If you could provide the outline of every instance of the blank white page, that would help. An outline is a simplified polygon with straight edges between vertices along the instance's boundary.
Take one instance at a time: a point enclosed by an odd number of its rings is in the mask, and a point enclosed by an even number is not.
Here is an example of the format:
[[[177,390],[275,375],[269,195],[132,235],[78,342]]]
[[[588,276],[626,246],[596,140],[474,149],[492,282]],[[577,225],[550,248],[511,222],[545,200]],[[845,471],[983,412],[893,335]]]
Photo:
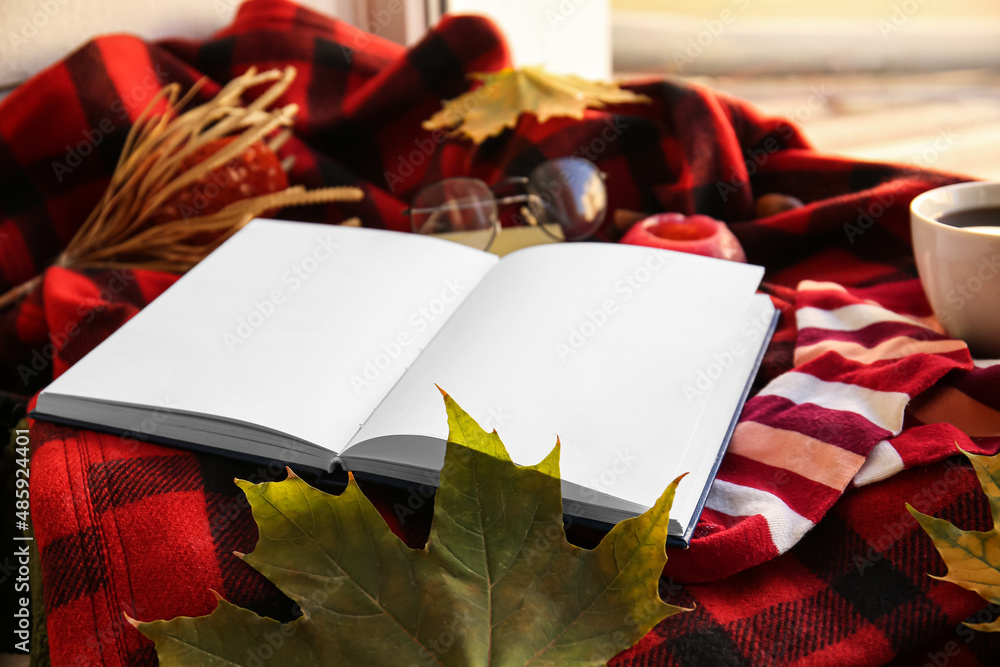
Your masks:
[[[355,437],[345,456],[360,459],[388,458],[415,464],[424,453],[391,450],[389,443],[404,443],[404,439],[373,441],[384,436],[403,434],[447,439],[447,422],[437,383],[487,429],[496,428],[516,463],[533,465],[551,449],[558,435],[562,442],[562,478],[649,507],[684,465],[701,459],[689,455],[689,447],[702,447],[707,465],[714,461],[720,443],[697,440],[703,421],[730,423],[735,400],[713,400],[711,396],[732,397],[729,386],[746,382],[745,363],[722,374],[699,400],[689,400],[684,385],[694,386],[700,370],[708,369],[739,335],[763,272],[761,267],[633,246],[582,243],[549,245],[517,251],[501,260],[398,383]]]
[[[395,232],[257,219],[247,225],[46,389],[47,393],[78,396],[110,402],[167,407],[174,411],[204,414],[260,426],[296,437],[337,452],[345,445],[448,318],[498,260],[495,256],[445,241]]]

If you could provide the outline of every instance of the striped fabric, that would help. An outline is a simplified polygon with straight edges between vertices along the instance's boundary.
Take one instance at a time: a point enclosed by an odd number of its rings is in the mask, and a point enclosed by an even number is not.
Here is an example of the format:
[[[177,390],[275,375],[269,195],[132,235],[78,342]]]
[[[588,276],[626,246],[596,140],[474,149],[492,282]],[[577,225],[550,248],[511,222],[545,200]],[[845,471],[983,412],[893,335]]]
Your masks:
[[[1000,449],[1000,396],[995,389],[1000,379],[1000,360],[976,361],[974,368],[953,371],[910,404],[907,416],[907,428],[899,437],[878,443],[854,479],[854,485],[861,486],[883,480],[905,469],[929,464],[954,454],[957,447],[980,454],[993,455]]]
[[[928,309],[918,281],[908,281],[906,290],[894,289],[890,295],[878,288],[846,288],[833,282],[803,281],[797,287],[795,316],[797,332],[793,369],[775,378],[748,401],[708,499],[697,536],[697,559],[678,556],[673,565],[681,577],[692,582],[703,579],[697,565],[707,557],[713,564],[703,577],[717,577],[722,562],[734,573],[790,550],[828,511],[853,481],[856,486],[882,480],[912,465],[938,460],[954,453],[955,442],[943,440],[929,450],[921,437],[918,449],[911,452],[913,438],[895,439],[903,433],[907,406],[951,370],[971,370],[974,363],[964,342],[948,338]],[[966,403],[965,412],[977,420],[980,430],[1000,434],[1000,400],[987,407],[953,387],[945,386],[921,408],[929,420],[949,421],[958,401]],[[753,545],[750,549],[733,550],[733,543]]]

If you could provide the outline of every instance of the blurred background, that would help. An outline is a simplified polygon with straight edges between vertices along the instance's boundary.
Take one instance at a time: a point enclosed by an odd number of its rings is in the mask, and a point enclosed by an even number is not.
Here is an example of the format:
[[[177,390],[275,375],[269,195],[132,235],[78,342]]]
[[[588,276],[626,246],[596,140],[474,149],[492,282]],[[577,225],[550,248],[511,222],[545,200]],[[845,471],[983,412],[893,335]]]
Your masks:
[[[616,73],[663,72],[684,76],[751,101],[766,112],[794,118],[819,150],[862,159],[907,163],[1000,181],[1000,2],[979,0],[707,0],[698,3],[675,0],[612,0],[613,65]]]
[[[597,78],[667,75],[691,80],[746,99],[768,113],[786,116],[799,123],[818,150],[864,159],[909,163],[1000,181],[1000,3],[995,0],[527,0],[301,0],[305,4],[404,45],[415,42],[445,11],[489,14],[507,33],[517,65],[542,63],[553,70]],[[204,37],[229,22],[240,0],[2,0],[0,14],[0,89],[8,90],[96,34],[123,31],[151,38],[171,36]]]

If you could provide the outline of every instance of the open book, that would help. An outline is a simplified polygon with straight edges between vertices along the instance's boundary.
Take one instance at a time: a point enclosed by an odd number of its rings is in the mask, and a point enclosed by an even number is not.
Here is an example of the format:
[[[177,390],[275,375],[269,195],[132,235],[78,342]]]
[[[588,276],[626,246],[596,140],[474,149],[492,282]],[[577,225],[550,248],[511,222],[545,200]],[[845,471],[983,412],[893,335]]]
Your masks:
[[[691,473],[680,485],[671,514],[670,535],[687,542],[773,327],[775,311],[768,297],[754,293],[764,272],[760,267],[641,247],[594,243],[556,244],[522,249],[503,258],[438,239],[394,232],[255,219],[39,394],[34,417],[152,440],[331,471],[335,467],[423,484],[437,484],[449,429],[437,383],[488,430],[496,427],[515,463],[534,464],[546,455],[560,436],[562,482],[567,514],[610,523],[644,512],[678,473]]]

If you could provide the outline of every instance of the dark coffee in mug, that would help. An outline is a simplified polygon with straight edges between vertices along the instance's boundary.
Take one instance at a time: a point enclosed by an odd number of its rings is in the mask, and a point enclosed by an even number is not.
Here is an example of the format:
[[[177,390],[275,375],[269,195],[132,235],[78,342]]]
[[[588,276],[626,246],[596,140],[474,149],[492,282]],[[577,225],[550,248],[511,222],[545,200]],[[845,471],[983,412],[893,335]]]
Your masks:
[[[962,228],[983,227],[996,229],[1000,229],[1000,207],[986,207],[982,208],[974,208],[956,211],[944,214],[937,218],[942,223],[953,227]]]

